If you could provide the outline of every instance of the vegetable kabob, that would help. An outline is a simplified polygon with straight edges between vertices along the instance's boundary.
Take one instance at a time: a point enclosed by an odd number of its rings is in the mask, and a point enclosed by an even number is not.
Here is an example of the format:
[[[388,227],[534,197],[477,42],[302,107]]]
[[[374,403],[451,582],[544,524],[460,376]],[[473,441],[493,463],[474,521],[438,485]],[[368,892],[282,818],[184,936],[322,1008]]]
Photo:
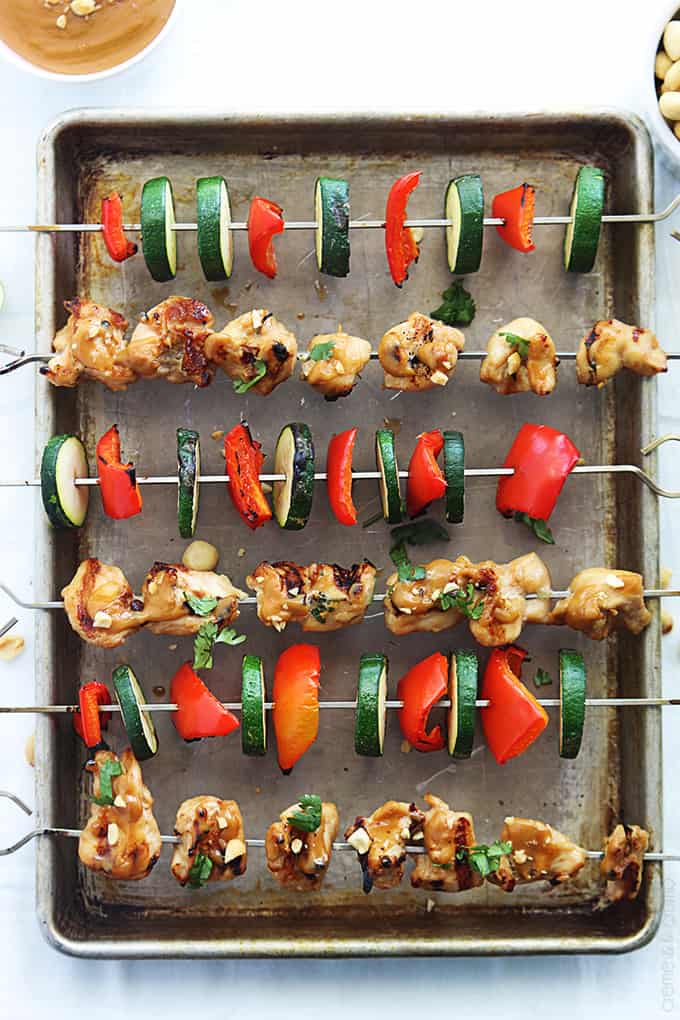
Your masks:
[[[427,811],[423,812],[415,804],[390,800],[366,816],[358,816],[345,832],[346,842],[336,842],[340,819],[336,805],[315,794],[304,794],[270,825],[263,840],[247,838],[239,803],[212,795],[200,795],[181,802],[175,818],[174,835],[161,835],[153,810],[153,798],[132,750],[127,748],[119,756],[108,750],[98,749],[85,767],[93,777],[90,813],[84,829],[38,828],[0,853],[11,854],[37,836],[56,835],[78,838],[78,859],[88,869],[115,880],[144,880],[157,865],[164,843],[174,847],[170,870],[179,884],[193,890],[244,875],[250,848],[264,849],[269,872],[282,887],[301,893],[320,890],[335,851],[355,851],[361,867],[363,890],[396,888],[401,883],[408,857],[416,861],[410,882],[414,888],[454,894],[480,887],[486,879],[506,893],[527,882],[549,882],[552,887],[576,877],[589,859],[598,859],[605,886],[596,910],[635,899],[640,891],[645,861],[678,860],[676,855],[648,850],[650,835],[641,826],[619,824],[605,840],[603,851],[587,851],[549,824],[530,818],[506,817],[500,838],[488,845],[476,843],[472,815],[454,810],[441,798],[426,792]],[[24,810],[31,812],[16,796],[2,792]]]
[[[90,487],[99,486],[105,514],[115,520],[139,515],[143,506],[140,484],[165,484],[178,486],[177,513],[179,536],[190,539],[196,531],[201,483],[227,483],[233,504],[246,525],[253,531],[274,517],[281,528],[292,530],[304,529],[311,515],[316,481],[324,481],[334,518],[345,527],[360,523],[352,495],[354,481],[377,479],[382,511],[378,516],[392,525],[400,524],[405,514],[414,519],[423,514],[432,503],[444,497],[446,518],[451,524],[464,522],[466,478],[498,476],[496,504],[499,512],[527,524],[541,541],[554,543],[548,522],[569,474],[632,473],[657,494],[674,498],[680,494],[661,489],[636,465],[582,465],[579,451],[567,435],[545,425],[525,423],[517,434],[501,468],[466,468],[464,435],[458,431],[434,429],[419,435],[406,471],[399,471],[395,432],[384,427],[375,433],[376,471],[355,471],[352,466],[359,429],[351,428],[333,436],[329,442],[325,472],[316,472],[316,453],[311,431],[305,423],[295,421],[282,428],[275,446],[272,473],[262,473],[265,456],[244,420],[224,435],[225,476],[201,476],[200,433],[189,428],[177,428],[177,475],[138,477],[133,463],[121,461],[121,443],[117,425],[108,430],[96,445],[97,478],[89,477],[86,452],[81,440],[71,433],[53,437],[44,448],[39,482],[44,509],[54,528],[79,528],[86,522]],[[268,503],[263,487],[273,482],[273,510]],[[406,501],[402,496],[401,480],[406,478]],[[26,481],[1,485],[38,485]]]

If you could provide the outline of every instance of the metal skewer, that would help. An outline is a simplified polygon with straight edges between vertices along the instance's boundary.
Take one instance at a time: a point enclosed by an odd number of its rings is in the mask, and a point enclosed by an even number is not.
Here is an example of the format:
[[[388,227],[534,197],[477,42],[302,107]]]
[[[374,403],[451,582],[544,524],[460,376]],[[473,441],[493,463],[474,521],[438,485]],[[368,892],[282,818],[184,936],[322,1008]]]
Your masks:
[[[55,835],[71,838],[79,838],[83,830],[61,827],[46,826],[32,830],[11,846],[4,848],[0,848],[0,856],[6,856],[17,851],[34,839],[46,835]],[[649,851],[644,854],[644,860],[649,862],[680,861],[680,854],[660,851]],[[8,791],[0,790],[0,798],[9,799],[29,817],[33,814],[32,809],[28,807],[22,799]],[[337,841],[331,845],[334,852],[357,852],[349,842]],[[243,840],[248,848],[262,849],[265,845],[265,839],[248,838]],[[425,846],[412,844],[405,847],[406,853],[414,855],[422,855],[426,853]],[[161,835],[161,842],[166,845],[178,845],[182,842],[180,837],[173,835]],[[597,860],[602,859],[604,855],[603,851],[586,850],[587,859]]]

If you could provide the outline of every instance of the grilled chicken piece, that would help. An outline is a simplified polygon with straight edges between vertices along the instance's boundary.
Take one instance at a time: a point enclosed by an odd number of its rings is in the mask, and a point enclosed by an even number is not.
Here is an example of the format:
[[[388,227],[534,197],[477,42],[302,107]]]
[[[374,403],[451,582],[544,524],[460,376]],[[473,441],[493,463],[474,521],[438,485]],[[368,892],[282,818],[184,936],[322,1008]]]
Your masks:
[[[105,762],[120,762],[123,769],[122,775],[112,777],[113,805],[99,805],[92,801],[90,815],[79,839],[79,858],[84,865],[94,871],[102,871],[111,878],[123,880],[138,880],[146,877],[159,859],[161,848],[161,835],[152,811],[153,799],[149,790],[144,784],[140,767],[131,749],[126,748],[119,757],[109,750],[99,750],[85,768],[93,775],[93,797],[101,798],[100,772]]]
[[[369,341],[344,333],[340,328],[336,334],[318,335],[312,338],[307,349],[311,352],[317,345],[329,343],[333,345],[329,355],[321,360],[308,360],[304,362],[301,377],[321,393],[329,401],[334,401],[351,393],[358,380],[359,375],[370,359],[371,347]]]
[[[642,880],[644,855],[648,848],[649,835],[646,830],[636,825],[630,826],[619,824],[604,842],[604,856],[600,865],[601,874],[606,881],[605,890],[598,906],[604,907],[623,900],[632,900],[637,897]]]
[[[587,858],[586,851],[569,839],[562,833],[544,822],[511,816],[506,818],[500,840],[512,843],[512,852],[502,858],[498,870],[488,876],[489,880],[507,892],[512,892],[516,885],[546,880],[552,885],[560,884],[574,877],[585,865]]]
[[[426,813],[423,827],[425,854],[417,855],[415,868],[411,875],[411,883],[414,887],[447,892],[458,892],[481,886],[484,878],[473,868],[465,855],[461,861],[456,857],[461,848],[466,849],[476,845],[472,816],[465,812],[455,812],[441,799],[428,793],[424,798],[430,807]]]
[[[454,373],[459,351],[463,350],[465,341],[463,334],[459,330],[414,311],[407,320],[392,327],[381,339],[378,353],[380,362],[384,370],[384,387],[390,389],[417,391],[445,385]]]
[[[346,831],[345,836],[357,852],[364,876],[363,887],[367,894],[374,885],[381,889],[389,889],[398,886],[403,878],[406,859],[406,846],[422,828],[425,816],[413,803],[388,801],[367,817],[357,817],[354,822]]]
[[[626,629],[637,635],[648,626],[652,617],[644,602],[643,591],[643,579],[640,574],[628,571],[594,567],[582,571],[574,577],[569,586],[570,595],[558,602],[551,613],[549,622],[556,625],[566,625],[585,634],[593,640],[604,640],[613,630]]]
[[[127,360],[125,333],[128,326],[127,320],[118,312],[90,301],[77,298],[64,304],[69,314],[66,325],[56,333],[52,346],[56,352],[42,372],[53,385],[63,387],[75,387],[82,376],[100,381],[111,390],[123,390],[137,379]]]
[[[261,562],[246,579],[247,585],[256,593],[258,618],[266,625],[282,631],[289,622],[299,622],[305,631],[333,631],[362,621],[367,607],[372,599],[376,577],[375,567],[367,561],[345,568],[335,564],[312,564],[303,567],[285,560],[273,563]]]
[[[128,365],[140,376],[147,378],[163,378],[172,383],[192,383],[199,387],[207,386],[212,380],[215,371],[206,352],[206,340],[211,333],[214,318],[207,306],[200,301],[186,297],[173,295],[143,314],[133,333],[127,352]]]
[[[239,616],[238,601],[246,594],[234,587],[228,577],[211,571],[200,571],[187,569],[180,564],[155,563],[145,579],[141,595],[144,607],[144,622],[153,633],[181,636],[194,634],[206,623],[212,622],[231,623]],[[187,596],[199,599],[210,598],[218,600],[215,606],[208,614],[200,615],[192,611]]]
[[[207,881],[229,881],[246,872],[247,854],[242,816],[238,804],[232,800],[225,800],[209,795],[201,795],[186,800],[178,807],[174,831],[181,839],[181,843],[174,850],[171,865],[172,874],[183,887],[188,883],[193,863],[199,854],[210,859],[212,863],[212,869]]]
[[[122,644],[130,634],[140,629],[145,623],[143,602],[135,596],[124,574],[118,567],[105,564],[93,557],[82,562],[72,580],[61,592],[69,622],[74,631],[86,642],[105,648],[113,648]]]
[[[627,368],[641,376],[650,376],[667,371],[667,358],[656,337],[650,330],[628,325],[615,319],[597,321],[591,331],[580,341],[576,361],[577,378],[581,384],[603,386],[622,368]]]
[[[540,396],[548,395],[554,390],[557,381],[556,368],[558,362],[553,341],[543,326],[534,319],[522,317],[511,321],[494,332],[488,341],[487,354],[482,363],[480,371],[480,381],[490,384],[498,393],[505,395],[526,392],[532,392]],[[529,343],[525,353],[521,353],[525,346],[513,344],[509,335],[522,338]]]
[[[296,828],[289,820],[289,816],[301,810],[299,804],[292,805],[280,815],[280,820],[271,824],[266,832],[265,849],[268,869],[281,885],[300,892],[317,891],[321,887],[330,863],[333,842],[338,832],[339,820],[336,804],[329,802],[322,802],[321,824],[315,832],[309,832]]]
[[[486,561],[475,564],[463,555],[453,561],[438,559],[424,565],[425,579],[413,581],[399,581],[397,572],[387,579],[387,592],[384,602],[385,623],[390,631],[398,635],[423,631],[437,632],[455,626],[465,619],[465,615],[456,605],[442,611],[441,600],[443,595],[453,595],[458,591],[467,593],[468,585],[472,584],[474,605],[483,602],[483,610],[478,619],[467,618],[471,633],[480,644],[491,647],[514,642],[520,634],[524,623],[547,623],[550,617],[550,598],[526,599],[525,595],[551,591],[551,580],[547,567],[534,552],[503,564]]]
[[[207,342],[206,349],[208,358],[218,366],[232,379],[249,383],[257,377],[259,366],[255,363],[263,362],[267,371],[249,390],[266,396],[278,385],[289,377],[293,371],[297,354],[297,342],[295,336],[266,309],[255,309],[240,316],[226,325],[221,332],[212,333]]]

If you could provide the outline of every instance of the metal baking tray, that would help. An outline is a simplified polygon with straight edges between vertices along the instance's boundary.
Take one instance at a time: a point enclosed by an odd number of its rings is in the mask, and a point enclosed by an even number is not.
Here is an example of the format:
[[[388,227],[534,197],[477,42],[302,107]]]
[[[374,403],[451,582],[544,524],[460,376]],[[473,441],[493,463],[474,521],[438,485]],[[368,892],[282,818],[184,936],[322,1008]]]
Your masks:
[[[39,222],[97,220],[101,195],[116,188],[135,218],[143,180],[164,173],[173,181],[179,218],[193,220],[195,178],[220,172],[229,179],[235,219],[243,218],[255,192],[277,199],[290,219],[310,218],[315,175],[326,172],[350,180],[353,217],[380,217],[390,181],[412,167],[425,171],[409,208],[413,216],[439,215],[448,178],[465,171],[481,171],[488,196],[526,179],[537,185],[541,214],[565,214],[577,168],[587,161],[603,165],[609,176],[609,210],[646,212],[652,208],[652,156],[642,123],[617,113],[507,116],[228,116],[186,111],[87,110],[64,114],[48,129],[39,146]],[[638,901],[605,913],[593,912],[600,885],[597,866],[588,864],[577,881],[553,892],[531,885],[508,896],[491,886],[455,897],[415,891],[406,879],[398,890],[363,895],[355,856],[336,853],[322,892],[307,897],[282,891],[267,873],[262,854],[252,851],[244,878],[195,893],[181,889],[170,874],[167,850],[149,879],[118,884],[81,869],[73,841],[43,838],[37,857],[37,907],[43,931],[54,947],[86,957],[440,955],[626,951],[646,943],[659,923],[662,898],[660,868],[649,868]],[[353,713],[322,713],[318,742],[287,778],[279,773],[273,747],[264,760],[243,758],[238,737],[184,745],[166,715],[159,718],[160,753],[144,767],[162,832],[171,831],[177,806],[187,796],[208,792],[240,801],[248,835],[259,836],[283,808],[309,789],[337,801],[342,826],[391,797],[411,800],[429,789],[474,815],[478,841],[495,839],[508,812],[543,818],[593,849],[622,815],[661,834],[661,737],[658,711],[592,710],[581,755],[572,763],[558,758],[556,712],[543,738],[518,760],[500,769],[485,750],[454,766],[446,755],[403,754],[397,719],[391,715],[384,759],[360,759],[353,754]],[[444,390],[390,399],[374,362],[350,397],[330,406],[296,378],[267,398],[236,396],[224,377],[204,391],[145,381],[118,395],[92,384],[67,392],[37,380],[37,449],[56,431],[75,430],[93,451],[94,439],[115,420],[122,428],[124,450],[145,474],[174,471],[175,429],[180,424],[201,429],[206,471],[222,471],[221,448],[210,436],[245,415],[269,454],[282,424],[302,419],[312,427],[321,465],[331,431],[361,425],[355,464],[359,470],[373,467],[373,430],[387,418],[399,421],[399,447],[406,458],[417,432],[440,425],[464,431],[469,466],[498,465],[520,423],[539,420],[569,432],[589,462],[640,462],[639,448],[655,434],[655,384],[624,373],[604,391],[576,386],[573,364],[562,365],[558,388],[550,398],[502,397],[478,381],[479,365],[467,361]],[[41,235],[37,241],[37,341],[43,352],[63,319],[62,300],[82,292],[123,311],[130,321],[173,291],[198,296],[214,310],[218,326],[251,307],[266,306],[296,331],[301,342],[341,324],[377,344],[385,329],[415,309],[430,312],[449,281],[441,233],[427,232],[420,261],[403,290],[395,289],[387,275],[381,231],[353,234],[351,275],[342,281],[318,276],[308,234],[298,231],[278,238],[279,277],[271,283],[252,271],[243,234],[236,237],[236,268],[227,286],[209,286],[201,277],[193,235],[181,235],[178,277],[171,286],[153,283],[140,257],[114,268],[96,235]],[[584,276],[565,274],[561,264],[562,228],[537,228],[537,251],[528,258],[510,252],[493,230],[487,231],[481,272],[469,280],[478,315],[466,334],[469,348],[481,349],[497,324],[527,313],[543,321],[561,349],[574,349],[586,326],[606,315],[651,325],[653,308],[653,234],[651,225],[605,227],[595,272]],[[537,548],[561,588],[585,565],[607,562],[658,577],[657,505],[636,480],[600,476],[570,480],[554,517],[557,546],[540,548],[525,529],[496,515],[493,479],[468,483],[466,520],[435,553],[501,560]],[[96,497],[82,534],[55,533],[37,516],[35,595],[54,598],[85,555],[120,564],[136,587],[153,561],[181,557],[172,489],[146,489],[144,514],[120,525],[103,517]],[[221,567],[238,584],[261,558],[324,559],[350,564],[364,555],[388,568],[389,532],[383,525],[349,530],[333,523],[320,485],[311,521],[302,533],[282,533],[274,523],[252,536],[238,519],[221,485],[203,488],[198,533],[221,548]],[[37,696],[40,703],[72,701],[80,677],[106,679],[119,660],[132,663],[149,695],[190,655],[190,641],[139,634],[113,653],[80,644],[61,613],[40,614],[37,637]],[[558,647],[577,646],[587,657],[590,695],[659,695],[659,627],[657,619],[642,636],[597,644],[553,628],[528,628],[522,636],[536,664],[555,672]],[[391,691],[406,668],[434,650],[473,646],[465,628],[439,635],[390,636],[376,610],[362,626],[319,638],[324,697],[352,697],[360,653],[383,649],[391,659]],[[83,752],[67,718],[41,718],[36,735],[36,796],[40,825],[81,825],[88,814]],[[281,635],[263,627],[246,607],[240,621],[250,648],[264,656],[270,683],[277,653],[301,637],[292,627]],[[241,649],[220,648],[210,684],[224,700],[239,697]],[[354,493],[364,519],[377,508],[377,487],[363,481]],[[113,723],[113,747],[125,738]]]

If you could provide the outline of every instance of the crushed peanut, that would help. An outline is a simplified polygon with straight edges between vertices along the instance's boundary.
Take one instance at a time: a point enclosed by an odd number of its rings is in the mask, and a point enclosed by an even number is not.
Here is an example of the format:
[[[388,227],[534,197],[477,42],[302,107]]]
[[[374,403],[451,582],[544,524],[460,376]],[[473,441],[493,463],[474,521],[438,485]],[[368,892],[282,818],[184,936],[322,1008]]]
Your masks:
[[[665,635],[672,631],[674,624],[674,618],[667,610],[661,610],[661,624],[662,634]]]
[[[6,635],[0,639],[0,659],[9,662],[16,658],[24,650],[25,644],[24,638],[17,635]]]
[[[96,0],[71,0],[70,7],[72,13],[80,17],[86,17],[95,12],[97,8]]]
[[[661,567],[660,574],[660,584],[661,588],[669,588],[672,580],[672,570],[667,567]]]
[[[62,30],[67,27],[67,21],[66,16],[63,14],[56,18],[56,27]]]
[[[108,825],[107,832],[107,840],[108,844],[112,847],[116,845],[119,839],[119,829],[118,825],[114,821]]]
[[[35,767],[35,735],[33,732],[27,739],[25,744],[24,753],[26,761],[31,767]]]

